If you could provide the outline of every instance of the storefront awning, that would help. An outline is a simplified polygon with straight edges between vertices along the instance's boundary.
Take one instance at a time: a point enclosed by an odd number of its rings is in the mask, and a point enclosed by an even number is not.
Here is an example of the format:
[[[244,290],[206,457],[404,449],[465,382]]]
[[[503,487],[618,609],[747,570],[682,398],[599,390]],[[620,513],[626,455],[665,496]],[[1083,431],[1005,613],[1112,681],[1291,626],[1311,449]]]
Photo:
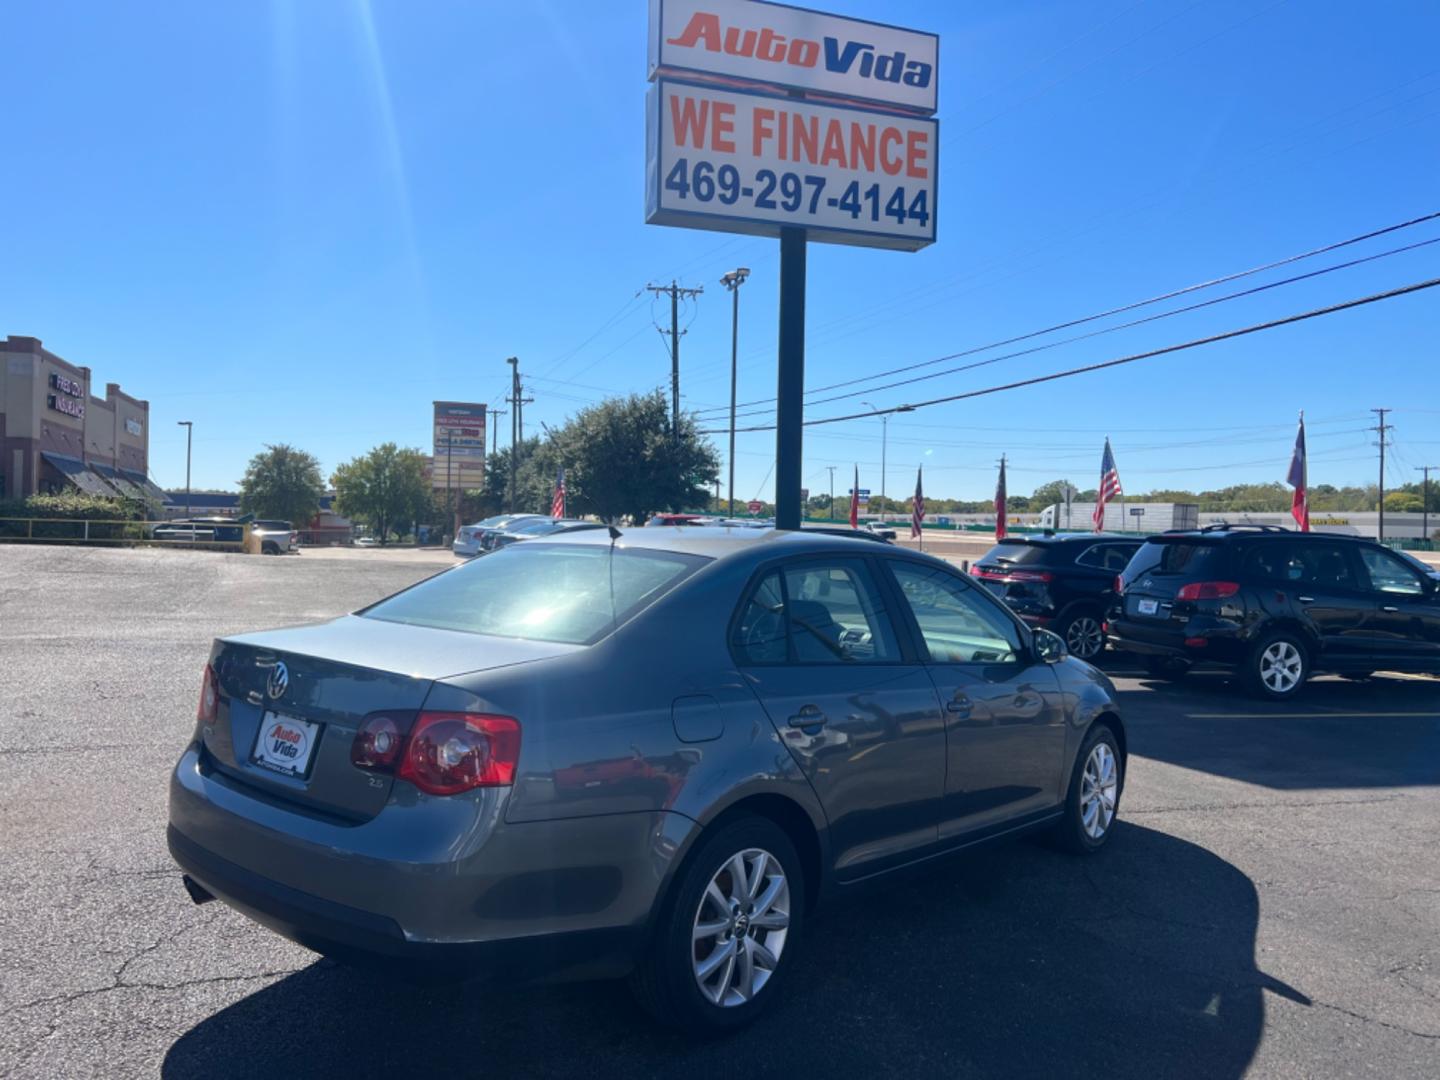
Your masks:
[[[84,493],[113,498],[117,492],[83,462],[77,459],[63,455],[46,452],[42,452],[43,459],[57,470],[64,474],[68,483],[72,484]]]
[[[145,492],[122,472],[112,467],[97,463],[90,463],[89,468],[100,475],[107,484],[125,497],[144,501],[148,497]]]
[[[132,470],[120,470],[121,475],[128,479],[142,491],[145,498],[152,501],[164,504],[171,501],[162,489],[146,476]]]

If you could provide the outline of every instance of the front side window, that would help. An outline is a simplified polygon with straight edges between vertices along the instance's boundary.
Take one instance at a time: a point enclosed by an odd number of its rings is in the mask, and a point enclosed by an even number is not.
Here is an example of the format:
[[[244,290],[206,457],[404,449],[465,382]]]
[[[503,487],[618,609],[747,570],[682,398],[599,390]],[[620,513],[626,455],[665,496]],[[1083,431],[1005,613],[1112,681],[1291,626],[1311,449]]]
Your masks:
[[[800,564],[767,573],[746,598],[732,632],[732,645],[741,664],[842,664],[895,662],[901,659],[897,637],[870,574],[862,561],[842,561]]]
[[[1424,595],[1424,584],[1421,576],[1398,558],[1386,551],[1365,547],[1360,552],[1374,591],[1390,594],[1407,595]]]
[[[954,575],[940,568],[895,561],[891,568],[917,623],[932,663],[1001,663],[1016,660],[1021,651],[1021,636],[1015,624],[985,598]]]

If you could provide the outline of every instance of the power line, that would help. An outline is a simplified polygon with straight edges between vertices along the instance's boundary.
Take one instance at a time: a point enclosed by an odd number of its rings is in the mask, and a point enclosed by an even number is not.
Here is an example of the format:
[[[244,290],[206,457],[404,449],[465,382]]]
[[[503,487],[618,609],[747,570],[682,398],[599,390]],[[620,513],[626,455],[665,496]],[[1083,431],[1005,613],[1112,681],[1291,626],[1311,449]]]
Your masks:
[[[913,364],[904,365],[862,377],[821,386],[807,392],[814,394],[909,371],[1017,343],[1121,314],[1274,269],[1428,222],[1440,219],[1440,210],[1251,268],[1187,286],[1089,315]],[[1435,241],[1431,240],[1348,263],[1341,264],[1251,290],[1257,291],[1355,265],[1361,262],[1400,253]],[[741,403],[738,408],[774,402],[774,397]],[[1248,290],[1206,302],[1215,303],[1247,295]],[[1108,329],[1116,330],[1139,324],[1146,319]],[[1184,307],[1151,319],[1194,309]],[[865,393],[885,387],[870,387]],[[1067,340],[1076,341],[1092,334]]]
[[[1385,484],[1385,464],[1387,432],[1393,430],[1393,425],[1385,424],[1385,415],[1392,410],[1387,408],[1374,408],[1370,410],[1377,415],[1378,421],[1373,430],[1378,433],[1379,461],[1378,510],[1378,539],[1383,542],[1385,521],[1384,512]]]
[[[1440,285],[1440,278],[1434,278],[1363,297],[1354,299],[1273,320],[1143,352],[1003,384],[908,404],[893,406],[876,412],[893,413],[978,397],[1107,369],[1284,326],[1421,291]],[[874,416],[876,411],[806,420],[805,426],[815,426]],[[774,431],[774,425],[755,425],[738,430],[745,431]],[[720,431],[708,430],[701,434],[716,434]]]
[[[671,301],[671,327],[670,331],[672,371],[671,383],[672,401],[672,439],[678,443],[680,436],[680,359],[680,338],[686,331],[679,328],[679,300],[683,297],[692,300],[703,293],[703,287],[683,288],[673,279],[670,286],[648,285],[644,288],[657,298],[662,294],[668,295]],[[657,323],[656,328],[662,335],[666,333]]]

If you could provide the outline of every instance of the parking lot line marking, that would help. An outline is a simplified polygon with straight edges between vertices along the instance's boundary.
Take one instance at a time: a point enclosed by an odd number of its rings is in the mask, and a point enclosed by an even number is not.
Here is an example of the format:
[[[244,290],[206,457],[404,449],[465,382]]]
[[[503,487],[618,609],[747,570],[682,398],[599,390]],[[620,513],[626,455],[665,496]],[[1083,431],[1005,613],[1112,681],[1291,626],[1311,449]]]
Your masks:
[[[1297,713],[1195,713],[1185,714],[1187,718],[1196,719],[1311,719],[1334,718],[1440,718],[1440,709],[1435,710],[1408,712],[1354,712],[1344,711]]]

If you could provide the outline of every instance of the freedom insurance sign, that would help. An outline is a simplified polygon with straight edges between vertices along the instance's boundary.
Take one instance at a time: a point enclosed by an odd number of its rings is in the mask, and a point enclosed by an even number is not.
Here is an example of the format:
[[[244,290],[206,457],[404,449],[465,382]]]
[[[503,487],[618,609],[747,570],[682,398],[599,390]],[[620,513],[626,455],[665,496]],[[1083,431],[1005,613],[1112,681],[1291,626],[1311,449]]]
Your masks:
[[[859,103],[870,102],[930,115],[937,107],[938,35],[757,0],[650,0],[649,77],[686,74],[791,89]]]
[[[652,5],[652,85],[647,98],[646,223],[775,236],[784,227],[803,227],[809,240],[914,251],[935,241],[938,122],[932,116],[939,39],[931,35],[753,0],[656,0]]]

